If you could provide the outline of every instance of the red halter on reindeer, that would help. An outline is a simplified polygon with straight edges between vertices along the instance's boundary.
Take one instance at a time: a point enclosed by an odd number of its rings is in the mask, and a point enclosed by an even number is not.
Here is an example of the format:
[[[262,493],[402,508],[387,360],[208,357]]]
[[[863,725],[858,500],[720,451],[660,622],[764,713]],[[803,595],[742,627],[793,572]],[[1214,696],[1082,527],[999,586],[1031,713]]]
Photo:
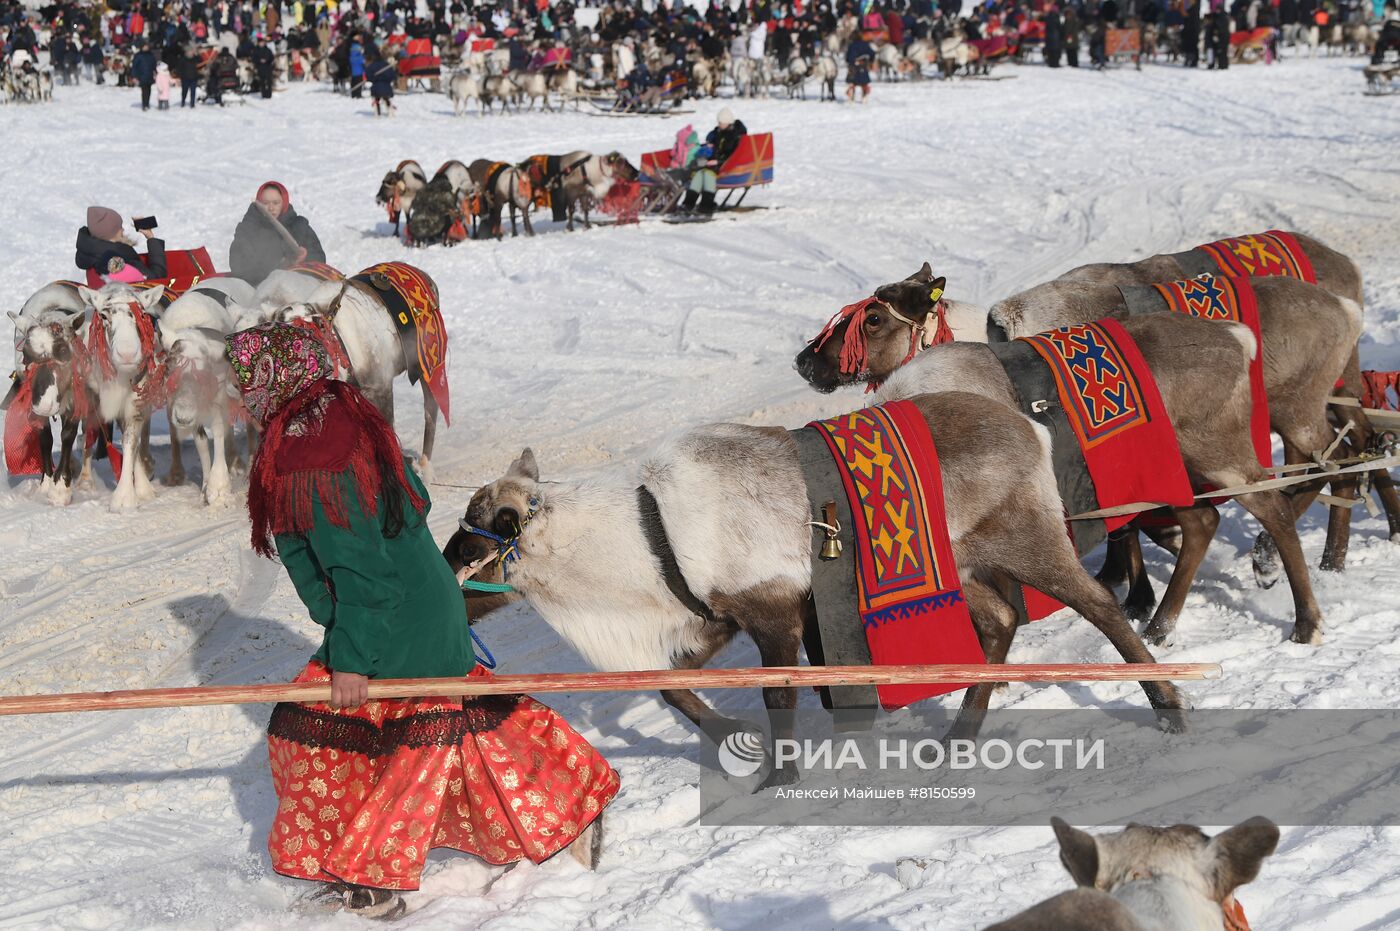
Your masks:
[[[946,308],[941,284],[935,284],[930,291],[930,299],[934,309],[921,321],[906,317],[885,301],[873,295],[844,307],[831,318],[811,344],[816,351],[821,349],[843,322],[848,321],[840,354],[840,370],[842,374],[858,376],[869,374],[865,330],[866,317],[872,307],[879,307],[894,319],[906,324],[910,330],[910,348],[901,365],[907,363],[921,350],[936,345],[953,341],[953,333],[946,320]],[[880,385],[880,380],[868,379],[866,393],[875,391]]]

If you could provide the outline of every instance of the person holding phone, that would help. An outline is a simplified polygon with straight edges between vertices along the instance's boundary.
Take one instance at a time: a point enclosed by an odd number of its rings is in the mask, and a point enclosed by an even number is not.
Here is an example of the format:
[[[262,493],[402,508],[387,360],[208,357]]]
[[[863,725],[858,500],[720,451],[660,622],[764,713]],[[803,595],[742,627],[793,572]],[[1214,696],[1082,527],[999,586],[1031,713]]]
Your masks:
[[[86,225],[80,228],[77,235],[75,262],[78,268],[98,276],[110,275],[113,265],[112,258],[119,258],[124,267],[140,275],[140,280],[165,278],[167,273],[164,241],[155,235],[155,217],[142,218],[134,221],[134,227],[146,240],[146,255],[137,252],[134,239],[124,233],[122,216],[108,207],[92,206],[87,209]]]
[[[259,188],[255,198],[237,227],[230,251],[230,269],[233,275],[247,281],[256,287],[275,270],[307,261],[325,263],[325,253],[309,221],[293,209],[287,189],[280,182],[268,181]]]

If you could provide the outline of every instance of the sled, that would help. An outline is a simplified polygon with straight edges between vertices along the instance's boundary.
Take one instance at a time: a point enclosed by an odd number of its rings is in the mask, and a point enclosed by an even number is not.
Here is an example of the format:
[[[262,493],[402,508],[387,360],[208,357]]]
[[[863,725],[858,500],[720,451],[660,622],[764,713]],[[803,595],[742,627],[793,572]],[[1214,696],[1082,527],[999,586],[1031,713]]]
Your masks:
[[[1137,29],[1122,29],[1110,28],[1105,31],[1105,57],[1111,61],[1119,61],[1126,57],[1130,58],[1136,68],[1141,69],[1141,32]]]
[[[415,85],[420,89],[435,89],[441,76],[441,58],[434,54],[431,39],[409,39],[406,43],[404,52],[397,64],[399,82],[404,90]]]
[[[190,250],[166,250],[167,277],[134,283],[136,287],[151,287],[158,284],[165,288],[167,299],[173,301],[192,288],[202,280],[221,275],[217,272],[205,246]],[[94,289],[101,289],[105,283],[99,274],[93,269],[87,269],[87,286]]]
[[[591,97],[587,100],[597,111],[591,115],[621,117],[644,116],[658,116],[663,117],[693,114],[696,110],[679,107],[682,97],[669,102],[664,100],[653,106],[643,106],[633,103],[628,103],[613,99]]]
[[[744,135],[733,154],[716,171],[716,188],[725,191],[725,197],[719,209],[737,209],[751,188],[773,183],[774,143],[772,133]],[[642,154],[639,170],[639,179],[645,187],[671,189],[680,185],[666,173],[671,168],[671,153],[669,149]],[[729,202],[736,190],[741,193],[731,207]],[[667,213],[675,205],[674,201],[665,209],[654,212]]]
[[[1391,62],[1380,64],[1370,64],[1363,69],[1367,82],[1366,94],[1373,96],[1389,95],[1400,91],[1400,62]]]

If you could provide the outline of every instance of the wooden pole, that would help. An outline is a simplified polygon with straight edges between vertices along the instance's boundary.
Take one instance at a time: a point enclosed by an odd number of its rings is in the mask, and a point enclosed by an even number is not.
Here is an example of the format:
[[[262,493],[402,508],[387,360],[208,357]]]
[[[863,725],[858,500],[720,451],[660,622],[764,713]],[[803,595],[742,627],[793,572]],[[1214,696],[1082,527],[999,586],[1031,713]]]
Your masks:
[[[636,671],[632,672],[502,675],[489,678],[450,678],[370,680],[370,699],[442,695],[459,696],[528,693],[635,691],[669,689],[953,683],[1201,680],[1218,678],[1222,671],[1216,663],[1175,664],[930,665],[791,667]],[[0,697],[0,716],[89,711],[104,711],[275,702],[329,702],[331,691],[329,682],[174,688]]]

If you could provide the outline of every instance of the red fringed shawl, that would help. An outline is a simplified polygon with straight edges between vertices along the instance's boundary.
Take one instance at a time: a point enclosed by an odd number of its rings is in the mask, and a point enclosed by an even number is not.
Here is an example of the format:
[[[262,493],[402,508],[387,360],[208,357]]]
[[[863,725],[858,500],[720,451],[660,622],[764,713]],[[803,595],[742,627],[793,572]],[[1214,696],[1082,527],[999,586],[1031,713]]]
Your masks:
[[[343,476],[349,469],[360,508],[366,515],[375,516],[385,477],[397,484],[414,510],[422,514],[427,504],[412,488],[405,473],[402,453],[395,434],[380,412],[354,387],[341,381],[324,380],[315,383],[275,414],[268,424],[251,471],[248,501],[254,551],[271,559],[275,551],[272,537],[281,534],[305,534],[314,524],[314,503],[319,500],[330,524],[344,529],[349,527],[349,510]]]

